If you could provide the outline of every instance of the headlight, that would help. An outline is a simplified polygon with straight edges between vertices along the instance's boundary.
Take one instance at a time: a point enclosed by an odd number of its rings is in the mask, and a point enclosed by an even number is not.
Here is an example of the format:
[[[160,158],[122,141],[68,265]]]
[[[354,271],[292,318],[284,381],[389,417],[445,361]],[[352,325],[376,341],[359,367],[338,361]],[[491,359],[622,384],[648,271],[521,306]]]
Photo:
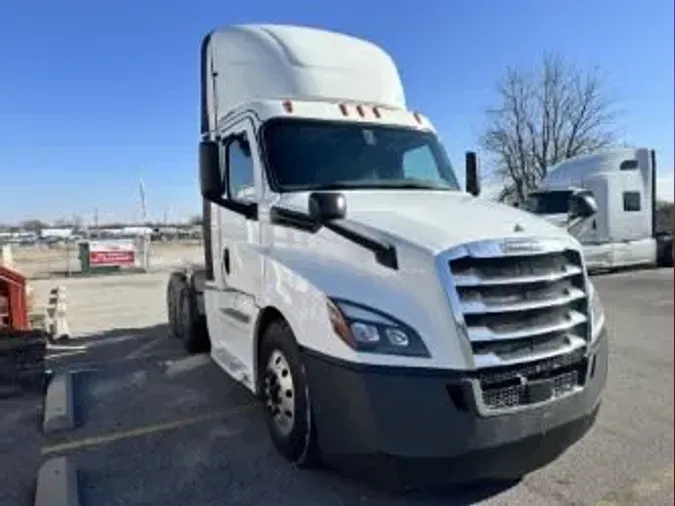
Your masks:
[[[385,354],[424,357],[430,357],[428,350],[417,333],[410,327],[391,316],[376,310],[355,303],[339,300],[328,300],[327,305],[328,313],[334,332],[350,347],[358,351]]]
[[[592,340],[595,340],[598,336],[603,328],[605,323],[605,316],[604,307],[600,299],[598,291],[593,284],[589,281],[590,306],[591,314]]]

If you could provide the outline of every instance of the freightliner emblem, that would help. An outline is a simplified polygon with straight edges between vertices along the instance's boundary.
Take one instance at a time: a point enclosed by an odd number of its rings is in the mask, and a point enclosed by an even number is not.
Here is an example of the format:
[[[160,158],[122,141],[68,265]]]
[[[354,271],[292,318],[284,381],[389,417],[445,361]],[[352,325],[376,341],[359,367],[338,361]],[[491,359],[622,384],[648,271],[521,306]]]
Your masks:
[[[531,253],[538,252],[543,250],[544,246],[543,244],[536,240],[528,239],[510,239],[504,241],[500,244],[501,250],[503,254],[508,255],[512,254]]]

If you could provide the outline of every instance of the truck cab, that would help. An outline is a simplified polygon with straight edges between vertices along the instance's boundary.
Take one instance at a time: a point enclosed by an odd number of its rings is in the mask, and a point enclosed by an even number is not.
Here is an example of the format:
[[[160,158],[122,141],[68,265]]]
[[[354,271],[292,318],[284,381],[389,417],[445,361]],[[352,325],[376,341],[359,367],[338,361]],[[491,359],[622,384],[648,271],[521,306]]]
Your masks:
[[[635,266],[672,265],[672,235],[664,236],[656,233],[656,153],[646,148],[616,148],[568,159],[554,166],[543,180],[539,190],[530,194],[525,206],[527,210],[558,226],[566,226],[568,221],[568,207],[570,196],[582,193],[592,195],[597,204],[597,211],[588,221],[587,226],[578,228],[573,234],[582,243],[588,269],[608,269]]]
[[[170,328],[192,350],[209,349],[214,362],[262,399],[271,438],[278,452],[295,464],[308,467],[320,461],[401,485],[440,478],[455,481],[518,477],[556,458],[594,424],[606,378],[608,347],[603,307],[586,271],[580,243],[564,230],[524,211],[477,198],[477,184],[464,191],[431,122],[422,114],[408,110],[397,68],[389,55],[371,42],[323,30],[279,25],[243,25],[214,31],[205,38],[202,49],[202,138],[200,144],[200,182],[204,205],[205,267],[172,274],[168,296]],[[476,181],[476,160],[468,155],[469,180]],[[581,202],[578,215],[593,212]]]

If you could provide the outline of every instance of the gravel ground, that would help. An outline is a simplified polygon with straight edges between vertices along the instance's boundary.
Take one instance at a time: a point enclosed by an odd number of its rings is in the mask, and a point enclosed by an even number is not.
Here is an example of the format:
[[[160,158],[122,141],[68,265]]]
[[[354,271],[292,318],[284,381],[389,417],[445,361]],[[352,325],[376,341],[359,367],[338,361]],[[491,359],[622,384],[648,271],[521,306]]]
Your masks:
[[[86,370],[77,376],[78,428],[64,436],[47,438],[42,449],[43,456],[70,455],[80,470],[79,479],[84,505],[267,505],[434,505],[478,504],[493,505],[673,505],[673,269],[607,275],[594,278],[606,306],[611,333],[610,375],[599,420],[591,432],[558,460],[508,489],[470,487],[432,494],[420,494],[392,497],[329,472],[298,471],[276,456],[268,440],[257,407],[250,395],[228,378],[205,356],[185,357],[177,343],[166,337],[165,294],[166,273],[103,278],[66,280],[71,330],[87,335],[53,351],[52,367]],[[35,282],[35,290],[48,290],[49,283]]]

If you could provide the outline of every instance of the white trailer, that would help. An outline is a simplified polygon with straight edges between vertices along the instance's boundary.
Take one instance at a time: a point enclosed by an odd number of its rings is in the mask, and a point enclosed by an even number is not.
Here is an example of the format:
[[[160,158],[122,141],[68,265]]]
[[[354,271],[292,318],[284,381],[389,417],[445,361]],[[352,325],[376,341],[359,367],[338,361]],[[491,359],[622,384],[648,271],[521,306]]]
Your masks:
[[[553,167],[542,182],[541,190],[530,195],[525,208],[557,225],[566,225],[569,199],[571,195],[581,192],[593,195],[599,210],[586,226],[575,234],[583,246],[588,268],[594,269],[598,268],[607,269],[636,266],[673,266],[673,250],[672,235],[656,233],[656,153],[645,148],[617,148],[601,152],[572,158]]]
[[[475,155],[467,155],[468,193],[463,191],[429,119],[408,109],[397,69],[389,55],[372,43],[341,34],[294,26],[242,25],[211,32],[203,41],[200,176],[204,218],[205,267],[173,272],[167,294],[170,329],[190,351],[207,350],[224,371],[262,399],[271,438],[280,455],[301,467],[323,462],[397,486],[519,477],[554,459],[587,432],[595,420],[607,374],[608,340],[601,301],[585,270],[580,244],[565,231],[524,211],[479,199]],[[579,219],[593,212],[592,199],[578,198]]]

